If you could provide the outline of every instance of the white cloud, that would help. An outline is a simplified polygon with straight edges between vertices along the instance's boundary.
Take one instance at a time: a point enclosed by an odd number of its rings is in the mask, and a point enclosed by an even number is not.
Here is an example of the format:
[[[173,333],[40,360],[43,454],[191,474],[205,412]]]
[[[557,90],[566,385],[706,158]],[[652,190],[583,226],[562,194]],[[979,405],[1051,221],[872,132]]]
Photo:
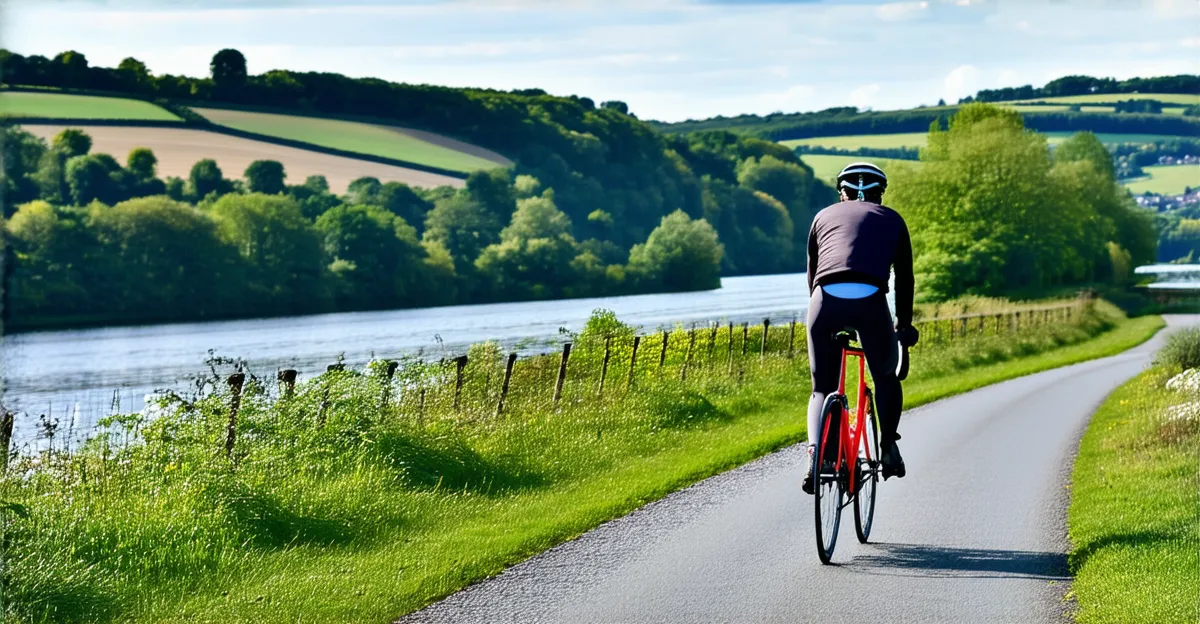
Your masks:
[[[1181,47],[1188,48],[1200,48],[1200,37],[1191,37],[1183,39],[1179,42]]]
[[[962,65],[950,71],[943,80],[942,97],[949,103],[956,102],[961,98],[969,95],[973,95],[979,90],[981,82],[981,71],[973,65]]]
[[[885,21],[900,21],[914,19],[929,8],[929,4],[926,0],[917,2],[900,2],[884,4],[876,8],[875,12],[878,18]]]
[[[873,108],[878,100],[878,95],[882,89],[879,84],[867,84],[859,87],[850,92],[847,102],[851,105],[862,109]]]

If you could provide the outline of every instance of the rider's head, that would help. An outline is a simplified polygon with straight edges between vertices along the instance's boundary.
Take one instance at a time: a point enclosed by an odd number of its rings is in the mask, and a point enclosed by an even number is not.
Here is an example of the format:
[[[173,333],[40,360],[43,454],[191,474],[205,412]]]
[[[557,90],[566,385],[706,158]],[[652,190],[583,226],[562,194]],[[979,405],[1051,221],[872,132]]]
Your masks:
[[[887,185],[887,177],[881,169],[871,163],[863,162],[856,162],[845,167],[839,174],[837,178],[838,188],[842,201],[866,201],[874,203],[882,203],[882,197]]]

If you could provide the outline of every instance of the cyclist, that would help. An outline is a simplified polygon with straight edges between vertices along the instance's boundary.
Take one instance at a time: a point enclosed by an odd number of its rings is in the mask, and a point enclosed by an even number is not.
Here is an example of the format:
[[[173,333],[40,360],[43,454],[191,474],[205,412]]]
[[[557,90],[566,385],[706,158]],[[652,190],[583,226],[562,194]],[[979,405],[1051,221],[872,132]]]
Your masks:
[[[837,389],[841,353],[832,336],[844,329],[856,329],[874,381],[880,430],[882,477],[904,477],[905,467],[896,443],[903,396],[898,372],[900,345],[912,346],[919,338],[912,324],[914,283],[911,241],[905,221],[897,212],[881,204],[888,180],[883,171],[871,163],[859,162],[846,166],[836,178],[841,201],[820,211],[814,219],[809,235],[807,268],[810,296],[807,320],[812,389],[808,410],[809,464],[802,488],[806,493],[813,494],[812,457],[826,395]],[[894,326],[886,298],[889,275],[894,267],[896,319]]]

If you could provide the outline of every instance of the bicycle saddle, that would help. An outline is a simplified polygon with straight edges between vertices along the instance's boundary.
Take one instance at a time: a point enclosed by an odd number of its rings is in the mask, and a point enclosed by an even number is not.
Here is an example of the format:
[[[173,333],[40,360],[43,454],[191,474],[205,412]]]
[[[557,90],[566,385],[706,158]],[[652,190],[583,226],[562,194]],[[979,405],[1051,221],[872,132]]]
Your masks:
[[[858,336],[856,331],[852,329],[844,329],[834,334],[834,342],[843,347],[848,347],[851,342],[858,342]]]

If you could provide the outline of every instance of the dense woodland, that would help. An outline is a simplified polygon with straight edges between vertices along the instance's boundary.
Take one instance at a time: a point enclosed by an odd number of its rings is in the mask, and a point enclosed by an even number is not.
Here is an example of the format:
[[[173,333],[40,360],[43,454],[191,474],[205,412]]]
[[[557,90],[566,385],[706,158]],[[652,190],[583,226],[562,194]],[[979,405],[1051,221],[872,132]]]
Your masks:
[[[539,91],[504,92],[407,85],[328,74],[276,71],[249,77],[241,53],[224,49],[213,58],[209,79],[151,75],[143,63],[128,58],[116,69],[89,67],[81,55],[69,51],[51,59],[0,53],[9,83],[115,91],[164,100],[178,110],[180,101],[216,102],[385,118],[454,135],[504,153],[516,161],[511,168],[472,173],[464,188],[415,189],[367,178],[356,181],[344,196],[332,195],[322,177],[291,181],[277,161],[257,161],[238,177],[210,160],[197,161],[188,179],[158,179],[154,154],[140,148],[119,161],[111,155],[92,153],[90,138],[75,129],[64,132],[49,145],[17,128],[5,128],[3,182],[8,262],[7,321],[19,325],[261,315],[712,288],[721,276],[803,270],[807,228],[815,211],[835,201],[834,193],[790,150],[777,143],[722,131],[664,134],[632,116],[623,103],[551,96]],[[1093,136],[1074,140],[1085,147],[1049,152],[1043,137],[1025,128],[1020,115],[976,103],[964,107],[946,124],[934,121],[922,171],[899,172],[888,199],[913,221],[925,298],[938,299],[967,293],[992,294],[1093,280],[1125,279],[1131,265],[1154,260],[1153,220],[1116,185],[1111,156]]]

